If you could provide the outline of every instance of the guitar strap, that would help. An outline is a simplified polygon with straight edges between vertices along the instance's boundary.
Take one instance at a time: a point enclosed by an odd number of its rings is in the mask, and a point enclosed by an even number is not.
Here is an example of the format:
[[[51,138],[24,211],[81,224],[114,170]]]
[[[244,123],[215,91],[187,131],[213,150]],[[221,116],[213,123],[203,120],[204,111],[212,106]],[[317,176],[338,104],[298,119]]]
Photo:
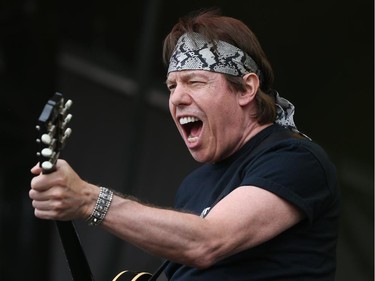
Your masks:
[[[271,132],[265,136],[261,139],[259,144],[254,148],[250,151],[250,155],[252,156],[269,145],[288,138],[297,138],[304,139],[302,138],[309,139],[304,134],[292,132],[291,130],[284,130],[282,129],[275,132]],[[157,279],[164,270],[170,261],[166,260],[160,266],[155,272],[149,280],[150,281],[156,281]],[[230,192],[231,186],[229,186],[223,190],[212,205],[211,208],[215,205],[225,196]]]

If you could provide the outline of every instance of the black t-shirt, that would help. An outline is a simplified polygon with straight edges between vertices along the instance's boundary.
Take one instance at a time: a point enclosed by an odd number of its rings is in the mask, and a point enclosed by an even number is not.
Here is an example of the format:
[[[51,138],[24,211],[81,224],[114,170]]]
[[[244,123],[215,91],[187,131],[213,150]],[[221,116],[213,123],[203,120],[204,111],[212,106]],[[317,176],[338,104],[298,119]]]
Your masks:
[[[320,146],[310,140],[290,137],[274,141],[265,145],[258,145],[271,135],[287,130],[278,125],[272,125],[259,133],[248,142],[236,153],[223,161],[213,164],[205,164],[191,173],[182,183],[176,195],[176,208],[201,215],[211,207],[224,189],[226,194],[240,186],[256,186],[267,190],[288,201],[300,209],[306,215],[304,220],[270,240],[262,244],[229,257],[206,269],[202,270],[170,262],[165,271],[168,279],[172,281],[216,281],[220,280],[253,281],[269,280],[328,281],[334,280],[336,264],[336,244],[338,228],[339,202],[339,194],[335,169],[330,160]],[[249,153],[258,147],[256,152]]]

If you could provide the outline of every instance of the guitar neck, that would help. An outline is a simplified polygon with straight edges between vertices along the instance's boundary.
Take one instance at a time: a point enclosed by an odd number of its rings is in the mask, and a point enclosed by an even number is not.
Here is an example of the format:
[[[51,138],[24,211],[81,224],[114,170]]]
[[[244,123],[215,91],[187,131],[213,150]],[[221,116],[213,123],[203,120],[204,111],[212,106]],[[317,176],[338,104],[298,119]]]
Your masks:
[[[80,241],[75,229],[75,227],[72,221],[56,221],[56,224],[64,250],[67,261],[69,265],[70,271],[74,281],[94,281],[94,279],[88,262],[84,252]]]
[[[64,103],[64,96],[60,93],[55,93],[52,98],[48,100],[38,120],[38,124],[36,128],[39,133],[37,140],[40,149],[37,154],[40,159],[39,163],[43,174],[48,174],[54,172],[56,168],[56,163],[60,153],[71,133],[71,129],[67,127],[73,115],[67,113],[72,104],[71,99]],[[93,281],[94,279],[74,225],[72,221],[56,221],[56,224],[70,270],[74,281]]]

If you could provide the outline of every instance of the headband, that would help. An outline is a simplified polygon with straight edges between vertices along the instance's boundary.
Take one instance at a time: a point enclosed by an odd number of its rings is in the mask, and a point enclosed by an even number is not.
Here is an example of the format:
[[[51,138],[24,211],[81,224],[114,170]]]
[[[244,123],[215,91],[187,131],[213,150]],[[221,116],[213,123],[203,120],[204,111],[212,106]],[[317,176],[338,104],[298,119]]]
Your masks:
[[[291,131],[301,135],[302,136],[311,141],[312,139],[308,136],[297,129],[297,127],[294,122],[294,119],[295,107],[291,102],[284,98],[280,96],[278,92],[277,91],[272,89],[269,93],[269,95],[273,97],[275,101],[276,109],[276,118],[275,123],[276,123],[282,126],[291,130]]]
[[[258,75],[261,82],[264,76],[254,60],[247,54],[240,49],[226,42],[219,40],[215,42],[208,41],[204,36],[198,33],[184,33],[178,40],[171,57],[167,73],[185,70],[204,70],[226,74],[241,77],[249,73],[254,73]],[[274,98],[276,106],[276,123],[304,136],[309,139],[311,139],[298,130],[294,122],[294,116],[295,108],[293,104],[286,99],[280,96],[277,91],[273,90],[269,93]]]
[[[257,74],[260,80],[262,75],[260,70],[255,61],[247,54],[235,46],[223,41],[209,42],[203,35],[196,33],[185,33],[179,38],[177,42],[169,63],[168,74],[173,71],[188,70],[204,70],[237,76],[242,76],[248,73],[253,73]]]

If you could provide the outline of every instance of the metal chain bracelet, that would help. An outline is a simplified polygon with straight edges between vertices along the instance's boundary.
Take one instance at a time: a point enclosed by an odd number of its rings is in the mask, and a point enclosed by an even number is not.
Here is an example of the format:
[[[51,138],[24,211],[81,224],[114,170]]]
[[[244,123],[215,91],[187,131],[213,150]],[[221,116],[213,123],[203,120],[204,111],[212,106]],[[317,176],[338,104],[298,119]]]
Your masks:
[[[88,219],[86,220],[89,225],[92,226],[96,226],[100,224],[103,220],[107,213],[112,201],[113,196],[113,192],[109,189],[104,187],[100,187],[100,191],[96,204],[92,213]]]

